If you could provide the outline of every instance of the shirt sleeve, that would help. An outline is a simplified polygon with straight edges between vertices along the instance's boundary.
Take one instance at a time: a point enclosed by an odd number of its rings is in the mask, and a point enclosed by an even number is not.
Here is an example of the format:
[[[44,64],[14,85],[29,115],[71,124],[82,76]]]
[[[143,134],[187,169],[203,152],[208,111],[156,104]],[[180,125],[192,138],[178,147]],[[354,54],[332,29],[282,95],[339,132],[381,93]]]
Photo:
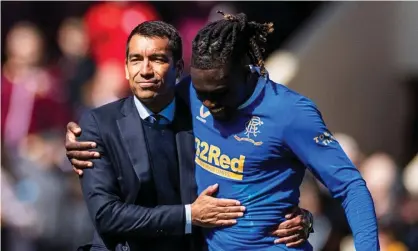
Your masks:
[[[191,206],[192,205],[188,204],[186,205],[185,206],[186,223],[185,226],[185,234],[191,234],[192,232],[192,228],[191,211]]]
[[[340,200],[344,210],[353,234],[356,250],[379,250],[377,222],[372,198],[364,180],[357,169],[349,159],[336,140],[327,128],[317,107],[308,98],[302,98],[296,102],[289,122],[284,131],[284,136],[285,142],[291,150],[297,157],[330,191],[333,197]]]

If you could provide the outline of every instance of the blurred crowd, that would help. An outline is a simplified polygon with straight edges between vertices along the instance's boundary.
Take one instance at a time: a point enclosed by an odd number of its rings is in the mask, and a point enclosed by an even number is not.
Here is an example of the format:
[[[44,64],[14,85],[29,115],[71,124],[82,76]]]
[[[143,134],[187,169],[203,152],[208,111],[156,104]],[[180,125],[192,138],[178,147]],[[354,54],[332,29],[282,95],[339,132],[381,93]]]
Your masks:
[[[418,155],[404,168],[400,167],[390,155],[380,152],[365,156],[355,139],[345,133],[335,133],[334,135],[350,159],[358,168],[366,182],[373,199],[379,226],[379,238],[382,251],[397,251],[418,250],[418,183],[416,179],[418,175]],[[332,199],[327,189],[308,172],[301,187],[300,206],[312,212],[314,216],[314,232],[309,239],[315,250],[330,250],[355,251],[353,240],[344,212],[339,202]]]
[[[82,197],[77,176],[71,172],[71,167],[66,158],[63,140],[66,122],[77,120],[84,110],[102,105],[127,95],[129,91],[124,75],[125,41],[132,28],[143,21],[162,18],[154,6],[144,2],[97,2],[90,7],[83,17],[67,17],[60,25],[55,38],[61,52],[58,58],[46,58],[49,50],[42,27],[37,27],[34,23],[23,21],[15,24],[7,33],[4,44],[4,56],[1,75],[1,211],[2,251],[28,251],[73,250],[91,240],[93,228]],[[413,179],[418,177],[418,157],[405,168],[399,167],[390,155],[379,153],[365,156],[353,138],[344,134],[335,134],[350,158],[361,171],[373,196],[380,227],[380,238],[382,249],[391,251],[418,250],[418,183]],[[311,211],[315,217],[315,232],[309,239],[316,250],[354,250],[348,225],[341,207],[338,202],[331,199],[327,190],[308,173],[301,189],[301,206]],[[186,70],[189,63],[191,42],[198,29],[209,20],[220,18],[215,14],[218,8],[230,13],[236,12],[234,5],[225,3],[211,4],[202,2],[193,11],[193,15],[181,15],[174,23],[183,37]]]

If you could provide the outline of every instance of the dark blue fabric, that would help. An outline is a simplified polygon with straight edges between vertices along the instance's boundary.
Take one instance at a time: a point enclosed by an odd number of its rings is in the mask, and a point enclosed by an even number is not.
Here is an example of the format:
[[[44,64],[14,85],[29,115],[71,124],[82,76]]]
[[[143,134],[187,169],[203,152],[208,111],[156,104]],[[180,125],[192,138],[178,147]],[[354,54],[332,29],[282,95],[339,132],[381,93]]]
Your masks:
[[[142,120],[143,129],[144,129],[145,138],[149,154],[150,162],[157,194],[157,204],[162,205],[181,204],[181,200],[179,188],[179,177],[176,145],[175,136],[170,126],[166,125],[159,125],[155,123],[151,123],[145,120]]]
[[[173,188],[167,186],[167,177],[175,176],[167,174],[155,176],[153,166],[147,146],[142,123],[133,101],[133,97],[129,97],[92,110],[85,113],[79,123],[82,129],[81,141],[92,141],[97,143],[97,151],[101,153],[100,159],[93,160],[94,168],[84,170],[84,174],[80,178],[83,194],[92,220],[96,229],[92,245],[97,248],[101,246],[110,250],[139,250],[144,251],[153,250],[187,250],[181,248],[177,249],[177,240],[183,239],[185,230],[185,211],[184,204],[189,204],[195,195],[195,182],[192,178],[194,170],[193,161],[194,153],[193,136],[190,132],[191,128],[187,125],[188,121],[183,119],[181,126],[174,127],[173,136],[176,140],[174,145],[180,146],[177,154],[181,157],[182,170],[178,176],[182,177],[181,184],[181,202],[178,197],[174,195],[175,201],[172,199]],[[166,184],[167,188],[161,189],[157,184]]]

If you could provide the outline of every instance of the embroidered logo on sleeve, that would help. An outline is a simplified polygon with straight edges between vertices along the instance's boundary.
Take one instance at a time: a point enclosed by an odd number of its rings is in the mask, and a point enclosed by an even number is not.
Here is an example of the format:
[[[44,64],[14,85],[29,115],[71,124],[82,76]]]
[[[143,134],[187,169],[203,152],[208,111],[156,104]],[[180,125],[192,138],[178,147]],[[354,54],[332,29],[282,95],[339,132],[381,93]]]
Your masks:
[[[335,141],[336,141],[335,137],[330,133],[329,132],[325,132],[314,138],[312,139],[318,144],[320,144],[326,146],[330,144]]]

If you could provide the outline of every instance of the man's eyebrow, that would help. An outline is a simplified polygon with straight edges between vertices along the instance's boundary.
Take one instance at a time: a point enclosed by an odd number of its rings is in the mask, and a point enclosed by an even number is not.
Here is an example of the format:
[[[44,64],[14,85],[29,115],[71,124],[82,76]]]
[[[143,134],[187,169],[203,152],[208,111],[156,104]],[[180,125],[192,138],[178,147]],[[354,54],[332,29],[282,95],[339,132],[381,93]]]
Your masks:
[[[164,53],[154,53],[149,56],[151,57],[161,57],[168,58],[168,55]]]
[[[167,54],[163,53],[154,53],[150,55],[149,56],[149,57],[154,58],[168,58],[169,56]],[[129,59],[134,58],[144,57],[141,54],[137,53],[133,53],[128,56]]]
[[[136,53],[133,54],[129,54],[129,58],[140,57],[143,55]]]

